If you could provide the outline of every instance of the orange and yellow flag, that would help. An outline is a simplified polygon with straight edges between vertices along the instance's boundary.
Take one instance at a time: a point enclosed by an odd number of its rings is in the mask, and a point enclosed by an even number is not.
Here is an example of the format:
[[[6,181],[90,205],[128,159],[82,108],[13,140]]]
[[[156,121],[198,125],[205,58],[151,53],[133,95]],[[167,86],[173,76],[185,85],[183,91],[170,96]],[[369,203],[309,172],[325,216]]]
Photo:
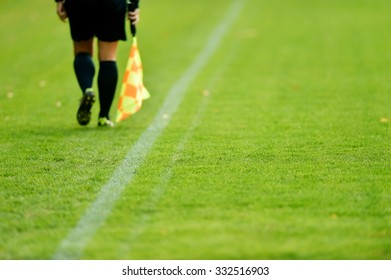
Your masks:
[[[145,87],[143,83],[143,71],[141,59],[138,48],[137,43],[136,37],[134,37],[132,46],[130,52],[128,61],[121,89],[118,106],[116,120],[117,123],[121,121],[139,111],[142,105],[143,100],[148,99],[150,95],[148,91]]]

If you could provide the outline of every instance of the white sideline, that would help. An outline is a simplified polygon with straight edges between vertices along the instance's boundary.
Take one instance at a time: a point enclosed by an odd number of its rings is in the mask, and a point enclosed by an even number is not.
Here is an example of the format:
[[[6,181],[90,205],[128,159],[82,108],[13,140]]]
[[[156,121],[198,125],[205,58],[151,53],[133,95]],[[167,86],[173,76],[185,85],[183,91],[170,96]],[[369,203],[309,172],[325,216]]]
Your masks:
[[[197,110],[188,129],[181,139],[166,168],[162,173],[159,183],[153,188],[150,196],[141,207],[141,209],[156,209],[157,204],[164,195],[173,174],[176,164],[177,159],[181,157],[187,144],[193,136],[195,129],[199,126],[202,121],[203,116],[213,95],[202,97]],[[124,256],[129,256],[132,252],[132,248],[139,238],[145,231],[152,216],[151,212],[145,212],[134,216],[134,220],[131,225],[126,225],[131,227],[131,233],[129,237],[126,241],[127,246],[121,246],[119,251],[118,249],[117,259],[123,259]],[[213,76],[212,75],[205,89],[212,90],[216,82],[223,74],[226,69],[234,59],[238,48],[238,43],[234,42],[231,46],[224,59]]]
[[[241,11],[246,1],[247,0],[237,1],[234,0],[230,8],[222,20],[212,33],[203,49],[199,54],[194,61],[170,90],[168,96],[151,124],[143,133],[137,141],[131,148],[123,161],[118,167],[107,183],[103,186],[98,194],[96,199],[87,209],[76,225],[65,239],[61,243],[56,253],[54,254],[53,259],[81,259],[85,247],[101,226],[105,221],[111,210],[125,188],[131,181],[137,170],[141,165],[152,148],[155,141],[162,133],[179,106],[184,96],[189,85],[200,72],[218,48],[220,42]]]

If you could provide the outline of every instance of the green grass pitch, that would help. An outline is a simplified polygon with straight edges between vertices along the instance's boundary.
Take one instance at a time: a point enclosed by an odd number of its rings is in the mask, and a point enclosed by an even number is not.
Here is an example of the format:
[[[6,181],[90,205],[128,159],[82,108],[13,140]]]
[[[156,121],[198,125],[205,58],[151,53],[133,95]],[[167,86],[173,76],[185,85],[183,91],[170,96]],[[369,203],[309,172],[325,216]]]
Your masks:
[[[390,0],[279,0],[275,1],[249,0],[221,42],[217,51],[189,86],[180,106],[131,181],[126,187],[105,221],[83,250],[82,259],[391,259],[391,147],[390,143],[391,97]],[[0,12],[0,259],[51,259],[123,160],[130,149],[152,122],[172,86],[192,62],[230,6],[232,1],[215,0],[211,1],[141,1],[142,20],[139,26],[138,41],[144,67],[144,81],[152,96],[135,116],[111,129],[96,128],[98,104],[93,108],[93,120],[87,128],[78,126],[75,115],[81,94],[72,70],[72,52],[68,26],[57,19],[54,1],[41,0],[27,1],[1,0]],[[121,76],[125,68],[130,44],[129,40],[120,44],[118,62]]]

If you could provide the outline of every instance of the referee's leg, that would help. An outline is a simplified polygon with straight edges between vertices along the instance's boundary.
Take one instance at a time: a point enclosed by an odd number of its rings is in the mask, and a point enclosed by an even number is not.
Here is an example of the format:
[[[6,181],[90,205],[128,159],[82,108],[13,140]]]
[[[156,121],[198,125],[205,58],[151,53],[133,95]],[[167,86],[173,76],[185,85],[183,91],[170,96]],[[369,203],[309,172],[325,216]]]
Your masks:
[[[109,115],[111,106],[115,95],[118,78],[118,70],[116,61],[117,55],[118,41],[110,42],[99,40],[98,43],[98,56],[100,64],[98,76],[98,84],[100,105],[100,109],[99,118],[104,118],[110,121],[110,117]]]
[[[92,89],[93,81],[95,73],[95,69],[92,57],[93,53],[93,38],[88,39],[90,40],[73,41],[74,53],[74,68],[78,82],[83,94],[85,93],[87,89]]]
[[[90,122],[91,116],[91,108],[94,104],[95,100],[92,87],[95,74],[95,68],[92,57],[93,51],[93,38],[86,40],[78,41],[74,41],[74,68],[79,85],[82,90],[83,96],[80,102],[79,108],[77,112],[77,119],[80,125],[86,125]]]

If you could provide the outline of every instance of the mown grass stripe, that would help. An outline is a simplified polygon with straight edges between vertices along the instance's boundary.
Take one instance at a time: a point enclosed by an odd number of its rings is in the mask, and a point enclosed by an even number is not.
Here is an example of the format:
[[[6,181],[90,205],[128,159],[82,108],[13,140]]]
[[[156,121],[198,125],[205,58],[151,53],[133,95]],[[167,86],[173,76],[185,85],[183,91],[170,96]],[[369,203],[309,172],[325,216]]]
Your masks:
[[[213,98],[213,89],[216,83],[221,77],[236,56],[239,44],[236,42],[232,44],[230,50],[225,57],[207,84],[206,90],[211,90],[212,94],[203,97],[199,103],[197,110],[193,117],[192,122],[182,137],[168,164],[166,168],[162,174],[158,184],[154,188],[150,196],[140,209],[155,209],[161,199],[164,195],[171,179],[176,165],[177,160],[181,158],[186,147],[186,146],[193,136],[194,132],[202,121],[205,112],[209,104]],[[135,217],[135,221],[131,224],[132,231],[126,242],[127,246],[122,246],[119,251],[117,258],[120,259],[127,258],[132,252],[132,248],[147,227],[152,215],[150,211],[145,212],[141,212],[141,214]]]
[[[220,42],[241,11],[246,1],[233,1],[228,11],[221,21],[214,30],[208,40],[205,46],[190,66],[173,86],[151,125],[145,130],[136,143],[132,146],[124,160],[115,171],[111,178],[101,189],[96,199],[86,211],[66,238],[61,243],[53,258],[56,259],[77,259],[81,258],[85,247],[104,222],[110,213],[112,208],[125,188],[131,181],[136,171],[149,153],[155,141],[161,134],[178,108],[189,85],[200,72],[218,48]]]

